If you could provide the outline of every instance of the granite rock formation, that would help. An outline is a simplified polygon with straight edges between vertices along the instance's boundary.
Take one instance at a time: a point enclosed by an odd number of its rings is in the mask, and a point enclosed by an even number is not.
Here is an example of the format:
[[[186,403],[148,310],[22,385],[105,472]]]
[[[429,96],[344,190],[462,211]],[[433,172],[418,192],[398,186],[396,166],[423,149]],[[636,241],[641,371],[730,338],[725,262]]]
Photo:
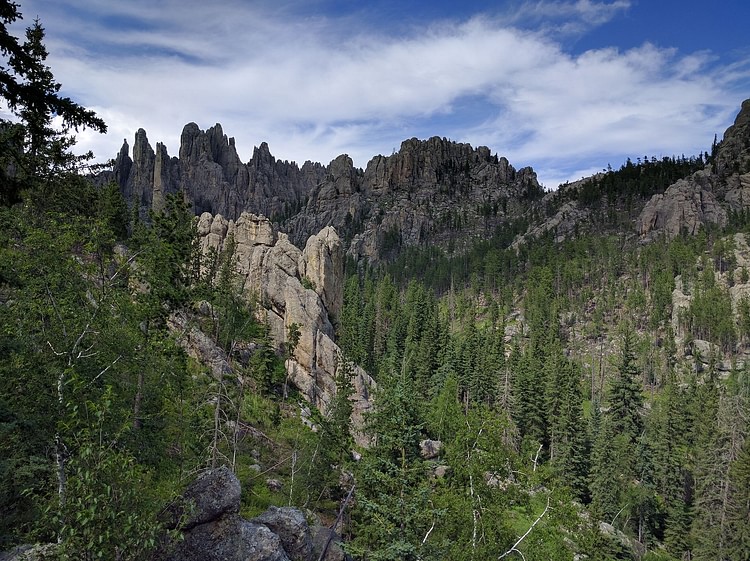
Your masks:
[[[405,247],[434,244],[451,249],[460,249],[479,237],[487,237],[508,222],[520,217],[543,192],[531,167],[517,170],[504,158],[492,155],[487,147],[478,148],[437,137],[424,141],[414,138],[403,142],[399,151],[390,156],[374,156],[364,170],[355,167],[347,154],[337,157],[327,166],[307,162],[300,168],[294,163],[276,161],[265,142],[256,148],[250,161],[243,165],[238,155],[232,138],[228,138],[219,124],[204,131],[192,122],[183,128],[179,157],[170,157],[161,143],[152,149],[142,128],[136,134],[131,159],[127,140],[114,162],[113,170],[98,175],[97,183],[115,181],[130,204],[138,207],[143,215],[151,208],[159,208],[166,194],[182,192],[197,214],[207,212],[237,221],[244,212],[266,216],[296,244],[301,247],[309,237],[327,226],[333,226],[344,239],[349,254],[375,261],[393,256]]]
[[[255,148],[251,160],[243,164],[236,151],[234,139],[227,136],[219,124],[202,132],[195,123],[189,123],[183,128],[178,157],[170,157],[164,145],[158,142],[155,150],[150,146],[145,130],[139,129],[136,133],[131,156],[127,138],[114,162],[113,169],[96,177],[96,183],[116,182],[130,204],[139,208],[143,217],[150,208],[158,208],[165,194],[183,192],[198,215],[206,211],[237,219],[245,210],[280,218],[301,208],[308,194],[325,176],[325,167],[307,161],[301,168],[295,162],[279,161],[272,156],[266,142]]]
[[[339,561],[340,548],[331,548],[331,553],[321,556],[322,549],[317,547],[310,528],[303,513],[297,509],[289,507],[278,508],[272,507],[254,519],[248,520],[240,516],[240,483],[236,476],[225,466],[204,473],[190,484],[184,494],[165,510],[166,528],[180,531],[182,539],[174,541],[164,540],[152,561],[314,561],[322,558],[327,561]]]
[[[299,340],[287,362],[289,379],[307,399],[325,414],[336,392],[335,376],[341,365],[341,350],[336,343],[334,326],[341,311],[343,294],[343,248],[335,229],[327,227],[309,238],[303,251],[292,244],[286,234],[277,232],[267,218],[243,212],[236,221],[204,213],[198,221],[198,232],[202,251],[207,255],[217,255],[226,250],[231,239],[234,246],[235,270],[245,297],[255,302],[262,317],[268,324],[273,342],[281,349],[289,344],[290,327],[295,326],[299,329]],[[362,416],[370,407],[370,392],[375,382],[360,368],[353,366],[354,375],[353,420],[355,426],[362,426]]]
[[[721,142],[715,146],[712,164],[671,186],[662,194],[656,194],[646,204],[636,222],[636,230],[645,240],[661,236],[673,237],[682,233],[695,234],[701,227],[711,224],[724,226],[731,212],[742,211],[750,208],[750,99],[743,102],[742,107],[733,124],[726,131]]]

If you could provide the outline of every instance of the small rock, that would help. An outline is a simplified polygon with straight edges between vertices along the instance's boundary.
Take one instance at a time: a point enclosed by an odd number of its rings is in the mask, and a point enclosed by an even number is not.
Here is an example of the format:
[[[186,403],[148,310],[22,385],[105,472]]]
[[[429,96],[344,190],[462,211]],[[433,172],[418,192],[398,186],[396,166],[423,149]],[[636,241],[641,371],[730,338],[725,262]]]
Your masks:
[[[444,479],[451,470],[450,466],[444,465],[439,465],[434,468],[433,472],[435,478],[440,479]]]
[[[437,458],[439,454],[442,449],[442,442],[438,440],[425,439],[420,442],[420,448],[421,456],[425,459],[432,459]]]
[[[275,479],[267,479],[266,482],[269,491],[274,492],[280,492],[283,486],[283,485],[279,480]]]

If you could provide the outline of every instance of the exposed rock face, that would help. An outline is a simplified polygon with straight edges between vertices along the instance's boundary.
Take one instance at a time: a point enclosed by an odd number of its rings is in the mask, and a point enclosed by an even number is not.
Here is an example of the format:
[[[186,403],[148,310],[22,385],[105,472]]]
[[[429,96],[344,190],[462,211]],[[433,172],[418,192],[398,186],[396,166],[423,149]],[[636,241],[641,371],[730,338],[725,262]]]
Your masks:
[[[730,177],[734,175],[743,175],[750,172],[750,99],[744,101],[733,125],[728,128],[718,148],[716,158],[716,173],[721,177]]]
[[[189,486],[185,493],[166,509],[167,527],[172,529],[178,527],[184,530],[190,530],[196,527],[216,520],[226,514],[235,514],[239,512],[241,492],[240,483],[234,474],[226,467],[222,466],[199,477]]]
[[[726,224],[729,211],[735,211],[750,208],[750,100],[745,100],[733,125],[728,128],[716,151],[713,164],[685,179],[677,181],[662,194],[654,195],[644,208],[636,223],[637,232],[646,240],[662,235],[673,237],[683,232],[694,235],[700,227],[710,224],[722,226]]]
[[[301,208],[312,187],[322,181],[326,173],[324,166],[307,162],[300,169],[295,162],[278,161],[271,155],[267,144],[263,143],[255,149],[251,160],[246,164],[242,163],[236,151],[234,139],[226,136],[220,124],[203,131],[194,123],[189,123],[182,130],[179,157],[170,157],[162,144],[158,143],[154,152],[143,129],[137,131],[131,159],[127,139],[114,162],[113,170],[99,175],[95,181],[100,184],[115,180],[129,204],[138,206],[143,216],[154,206],[158,209],[164,196],[170,193],[183,192],[198,215],[207,211],[237,219],[244,210],[280,218]]]
[[[226,466],[205,473],[190,485],[184,494],[167,509],[167,516],[171,517],[167,526],[181,531],[183,539],[162,544],[154,557],[154,561],[317,561],[320,557],[320,549],[315,547],[310,529],[303,513],[291,507],[277,508],[273,507],[255,519],[247,520],[238,515],[240,508],[240,482]],[[327,561],[339,561],[333,548],[332,553],[323,557]]]
[[[253,521],[264,525],[279,537],[286,553],[292,561],[305,561],[310,558],[313,552],[313,543],[311,533],[304,515],[297,509],[289,507],[276,508],[272,506],[265,512],[257,517]]]
[[[531,201],[543,195],[535,174],[529,167],[516,171],[505,158],[494,157],[486,147],[476,148],[437,137],[423,141],[414,138],[403,142],[399,151],[388,157],[380,155],[373,158],[364,171],[354,169],[351,160],[344,155],[331,162],[326,179],[313,189],[305,208],[286,222],[284,227],[295,241],[303,240],[308,232],[315,231],[328,224],[332,225],[350,241],[347,252],[356,257],[365,257],[372,261],[391,257],[403,248],[430,244],[459,249],[478,238],[491,236],[498,227],[522,215]]]
[[[256,301],[269,326],[272,339],[278,348],[287,345],[291,325],[296,325],[301,336],[292,356],[287,362],[287,370],[291,381],[307,399],[325,413],[336,392],[335,376],[340,364],[340,349],[335,342],[334,323],[341,310],[343,294],[343,248],[335,230],[329,226],[310,238],[302,252],[292,244],[284,233],[277,232],[267,218],[243,212],[236,221],[204,213],[197,222],[202,251],[207,254],[213,251],[217,254],[225,250],[230,240],[235,242],[235,268],[247,298]],[[370,389],[375,383],[362,369],[354,367],[354,422],[360,426],[362,416],[370,407]]]
[[[433,459],[437,458],[442,450],[443,446],[441,441],[437,440],[425,439],[420,442],[420,452],[421,456],[425,459]]]
[[[349,155],[340,155],[327,166],[307,162],[300,168],[294,163],[276,161],[265,142],[255,149],[251,160],[246,164],[241,163],[232,138],[228,138],[218,124],[204,132],[193,122],[183,128],[179,157],[171,159],[161,143],[153,151],[142,128],[136,134],[132,160],[126,141],[115,162],[114,169],[97,177],[97,183],[116,181],[127,200],[144,214],[152,207],[159,208],[168,193],[183,192],[198,216],[204,212],[236,220],[245,212],[268,216],[300,248],[310,236],[331,225],[347,240],[347,251],[354,256],[364,256],[374,261],[393,256],[404,247],[430,244],[459,249],[478,237],[492,235],[497,227],[519,217],[542,192],[531,167],[516,171],[505,158],[499,158],[484,147],[476,148],[437,137],[424,141],[414,138],[403,142],[400,151],[390,156],[375,156],[364,170],[355,168]]]
[[[644,208],[639,217],[637,225],[638,233],[642,236],[661,234],[671,238],[683,233],[694,235],[704,225],[708,223],[724,226],[727,220],[727,213],[717,200],[713,192],[711,175],[706,171],[701,171],[685,180],[680,180],[671,186],[662,194],[655,194]]]
[[[577,201],[571,201],[563,204],[560,209],[556,211],[554,215],[537,225],[530,227],[528,231],[514,240],[512,247],[516,249],[531,239],[537,238],[552,230],[554,234],[554,241],[558,243],[574,237],[590,215],[590,210],[586,208],[581,208]]]

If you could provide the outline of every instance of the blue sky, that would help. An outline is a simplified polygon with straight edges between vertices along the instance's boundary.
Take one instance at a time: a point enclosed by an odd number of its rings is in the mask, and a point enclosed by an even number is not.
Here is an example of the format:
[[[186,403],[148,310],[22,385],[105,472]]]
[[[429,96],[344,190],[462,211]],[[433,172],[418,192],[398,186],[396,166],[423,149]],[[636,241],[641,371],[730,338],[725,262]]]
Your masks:
[[[178,155],[181,128],[191,120],[204,129],[220,122],[227,135],[235,137],[240,159],[248,161],[254,147],[265,141],[278,159],[327,162],[345,152],[362,168],[374,154],[390,154],[405,138],[443,136],[458,141],[487,146],[518,168],[531,165],[547,189],[641,156],[690,155],[709,149],[715,133],[720,137],[750,93],[750,41],[747,33],[750,5],[746,0],[703,2],[688,0],[511,0],[507,1],[321,0],[127,0],[20,0],[25,25],[38,16],[47,32],[48,61],[65,94],[98,112],[110,126],[107,136],[85,131],[79,134],[79,149],[92,149],[100,161],[115,156],[125,138],[131,145],[136,129],[145,128],[152,145],[163,141],[171,155]]]

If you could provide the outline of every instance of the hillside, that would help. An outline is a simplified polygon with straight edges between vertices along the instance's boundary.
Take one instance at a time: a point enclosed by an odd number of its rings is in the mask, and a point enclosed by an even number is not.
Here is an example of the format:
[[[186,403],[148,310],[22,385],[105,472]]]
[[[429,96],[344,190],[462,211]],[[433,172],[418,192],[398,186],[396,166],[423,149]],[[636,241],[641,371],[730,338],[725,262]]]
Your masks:
[[[202,132],[195,124],[185,126],[178,158],[138,131],[131,155],[127,143],[109,171],[83,176],[85,161],[69,152],[74,139],[52,125],[57,113],[69,127],[105,125],[82,107],[62,103],[38,49],[27,52],[48,106],[19,96],[18,123],[2,123],[3,196],[0,209],[0,550],[36,541],[57,559],[312,559],[314,550],[329,560],[479,560],[517,555],[527,559],[744,559],[750,550],[750,99],[709,154],[631,162],[544,194],[530,168],[516,169],[489,150],[438,138],[405,141],[392,156],[375,156],[363,171],[344,154],[328,164],[277,162],[262,143],[246,165],[219,125]],[[310,543],[309,526],[336,542],[330,553]],[[210,486],[222,503],[189,505]]]

